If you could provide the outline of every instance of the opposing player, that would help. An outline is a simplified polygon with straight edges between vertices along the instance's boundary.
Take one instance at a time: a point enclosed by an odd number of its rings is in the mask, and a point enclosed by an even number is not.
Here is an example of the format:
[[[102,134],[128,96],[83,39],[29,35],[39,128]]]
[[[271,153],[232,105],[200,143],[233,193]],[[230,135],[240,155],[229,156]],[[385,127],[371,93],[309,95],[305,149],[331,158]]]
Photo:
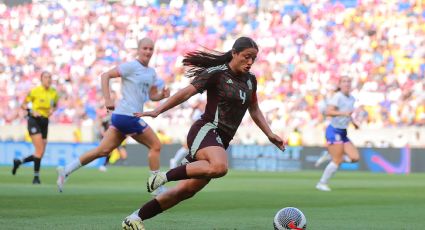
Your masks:
[[[101,75],[101,84],[102,90],[105,100],[105,105],[108,111],[112,112],[111,123],[98,147],[87,152],[74,161],[70,163],[63,169],[58,170],[58,175],[57,184],[59,191],[62,191],[66,178],[73,172],[83,166],[98,158],[109,155],[114,149],[118,147],[127,136],[131,136],[136,141],[146,146],[149,150],[148,155],[149,165],[152,175],[159,173],[160,162],[159,159],[161,146],[160,142],[154,132],[143,119],[133,116],[133,112],[143,111],[144,102],[150,99],[154,101],[158,101],[169,96],[169,90],[165,88],[159,92],[155,84],[157,77],[155,70],[148,65],[153,53],[154,47],[154,42],[148,38],[143,38],[138,43],[138,57],[136,60],[124,63]],[[122,77],[122,98],[119,102],[116,109],[110,93],[109,80],[118,77]],[[151,191],[154,195],[162,190],[157,191]]]
[[[49,118],[56,108],[59,97],[57,91],[51,86],[52,80],[52,74],[44,70],[41,74],[41,85],[34,88],[30,91],[21,107],[23,109],[28,111],[28,122],[27,126],[35,151],[33,154],[22,159],[14,159],[12,173],[14,175],[16,174],[17,170],[21,164],[34,161],[34,173],[33,184],[39,184],[41,183],[39,174],[41,166],[41,160],[45,152],[47,141]],[[28,103],[31,103],[31,108],[28,107]]]
[[[347,136],[347,128],[351,121],[357,129],[358,125],[353,121],[352,116],[354,109],[355,98],[351,94],[351,78],[344,76],[340,78],[339,87],[339,91],[334,94],[328,104],[326,111],[326,115],[332,117],[329,125],[326,130],[327,147],[328,151],[332,158],[331,162],[326,167],[320,180],[316,186],[317,189],[323,191],[332,191],[328,185],[330,179],[338,169],[340,164],[344,161],[349,162],[357,162],[359,159],[359,153],[356,147],[351,142]],[[348,156],[344,158],[344,153]]]
[[[180,181],[177,185],[148,202],[124,220],[122,224],[123,229],[144,229],[142,221],[151,218],[160,213],[193,196],[208,184],[211,179],[223,177],[228,172],[228,162],[226,150],[247,110],[256,124],[267,136],[269,140],[279,148],[284,150],[284,143],[281,138],[272,132],[259,107],[256,94],[257,84],[255,76],[249,72],[257,56],[259,46],[249,37],[240,37],[235,42],[232,49],[225,53],[213,51],[209,52],[197,51],[186,54],[183,62],[184,66],[191,67],[188,72],[189,77],[196,76],[189,86],[182,89],[153,111],[134,114],[138,117],[147,116],[155,117],[187,100],[193,95],[207,91],[207,102],[204,114],[192,126],[188,134],[187,141],[189,152],[187,159],[190,163],[172,169],[165,173],[161,172],[149,177],[147,184],[148,191],[152,191],[169,181]]]

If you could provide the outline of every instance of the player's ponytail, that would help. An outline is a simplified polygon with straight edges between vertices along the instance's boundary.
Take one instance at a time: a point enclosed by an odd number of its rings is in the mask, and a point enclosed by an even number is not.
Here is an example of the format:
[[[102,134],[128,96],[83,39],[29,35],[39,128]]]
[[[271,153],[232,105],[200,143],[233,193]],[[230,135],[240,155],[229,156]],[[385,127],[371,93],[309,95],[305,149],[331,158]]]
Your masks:
[[[186,74],[187,77],[192,77],[198,75],[206,69],[212,67],[224,64],[230,62],[232,59],[232,55],[231,50],[225,53],[213,50],[203,51],[199,51],[190,52],[185,55],[183,61],[183,65],[190,67]]]
[[[238,53],[248,48],[254,48],[258,50],[258,46],[251,38],[245,37],[240,37],[234,42],[232,49],[226,52],[225,53],[213,50],[201,51],[196,51],[187,53],[184,57],[183,61],[183,65],[189,67],[189,68],[186,74],[187,77],[192,77],[198,75],[206,69],[212,67],[225,64],[230,62],[233,59],[232,52]]]

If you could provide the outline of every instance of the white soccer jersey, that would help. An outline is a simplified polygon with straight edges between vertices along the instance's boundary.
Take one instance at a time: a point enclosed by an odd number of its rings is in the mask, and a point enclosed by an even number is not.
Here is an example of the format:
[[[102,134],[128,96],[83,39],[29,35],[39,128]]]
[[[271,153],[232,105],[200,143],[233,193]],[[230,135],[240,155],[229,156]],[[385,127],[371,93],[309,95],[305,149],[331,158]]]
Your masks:
[[[152,68],[143,66],[139,61],[136,60],[124,63],[118,66],[118,70],[121,76],[122,80],[122,99],[118,103],[114,112],[112,113],[133,116],[133,112],[143,112],[144,103],[149,99],[149,91],[153,84],[154,85],[157,80],[157,76],[156,71]]]
[[[341,92],[336,92],[328,103],[328,105],[334,106],[337,107],[337,110],[342,112],[346,112],[353,111],[354,109],[355,98],[351,95],[347,96]],[[345,129],[347,128],[351,120],[351,117],[343,116],[333,116],[331,120],[331,124],[334,128]]]

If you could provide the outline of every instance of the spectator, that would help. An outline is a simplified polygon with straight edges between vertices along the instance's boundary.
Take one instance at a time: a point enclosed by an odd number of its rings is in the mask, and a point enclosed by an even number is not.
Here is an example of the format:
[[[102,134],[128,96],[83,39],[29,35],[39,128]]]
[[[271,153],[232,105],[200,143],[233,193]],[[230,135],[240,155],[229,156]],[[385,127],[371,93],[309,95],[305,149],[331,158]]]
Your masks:
[[[134,48],[139,38],[149,36],[157,39],[159,48],[152,58],[152,63],[173,93],[187,83],[181,64],[181,54],[202,45],[210,49],[225,50],[232,44],[237,34],[255,34],[254,38],[262,49],[257,59],[258,65],[251,70],[258,76],[258,97],[267,118],[273,120],[272,126],[288,127],[295,123],[301,129],[321,125],[323,117],[320,111],[327,99],[319,95],[330,95],[336,78],[343,74],[353,76],[353,94],[357,99],[361,109],[359,116],[362,127],[376,129],[384,127],[421,126],[425,125],[425,63],[425,28],[424,5],[419,1],[403,2],[358,1],[356,8],[347,8],[339,2],[329,1],[285,1],[284,6],[272,9],[257,10],[253,4],[238,5],[238,1],[228,1],[224,4],[219,1],[190,2],[184,5],[175,3],[166,8],[155,5],[141,7],[131,1],[112,3],[101,1],[39,2],[12,7],[0,3],[0,67],[0,124],[23,124],[25,114],[19,110],[19,103],[25,96],[24,92],[35,85],[37,77],[33,73],[44,68],[59,75],[52,78],[57,84],[61,98],[56,112],[51,116],[51,123],[78,123],[82,118],[87,125],[104,112],[99,107],[99,102],[103,103],[97,77],[111,65],[127,61],[135,55],[128,48]],[[158,118],[160,123],[169,125],[188,124],[189,116],[199,116],[199,99],[187,102]],[[120,93],[119,84],[115,83],[111,87]],[[252,124],[250,119],[244,118],[243,123]],[[151,107],[155,107],[157,103],[150,103]],[[219,20],[223,23],[210,23]]]

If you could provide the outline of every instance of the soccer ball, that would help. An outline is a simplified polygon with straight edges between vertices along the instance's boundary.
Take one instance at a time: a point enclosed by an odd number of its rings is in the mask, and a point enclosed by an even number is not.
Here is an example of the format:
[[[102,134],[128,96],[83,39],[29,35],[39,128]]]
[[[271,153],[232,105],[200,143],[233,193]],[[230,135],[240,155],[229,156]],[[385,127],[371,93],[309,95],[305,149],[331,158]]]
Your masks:
[[[282,209],[277,212],[274,218],[273,224],[275,230],[302,230],[306,229],[307,225],[307,221],[304,215],[299,209],[292,207],[287,207]]]

